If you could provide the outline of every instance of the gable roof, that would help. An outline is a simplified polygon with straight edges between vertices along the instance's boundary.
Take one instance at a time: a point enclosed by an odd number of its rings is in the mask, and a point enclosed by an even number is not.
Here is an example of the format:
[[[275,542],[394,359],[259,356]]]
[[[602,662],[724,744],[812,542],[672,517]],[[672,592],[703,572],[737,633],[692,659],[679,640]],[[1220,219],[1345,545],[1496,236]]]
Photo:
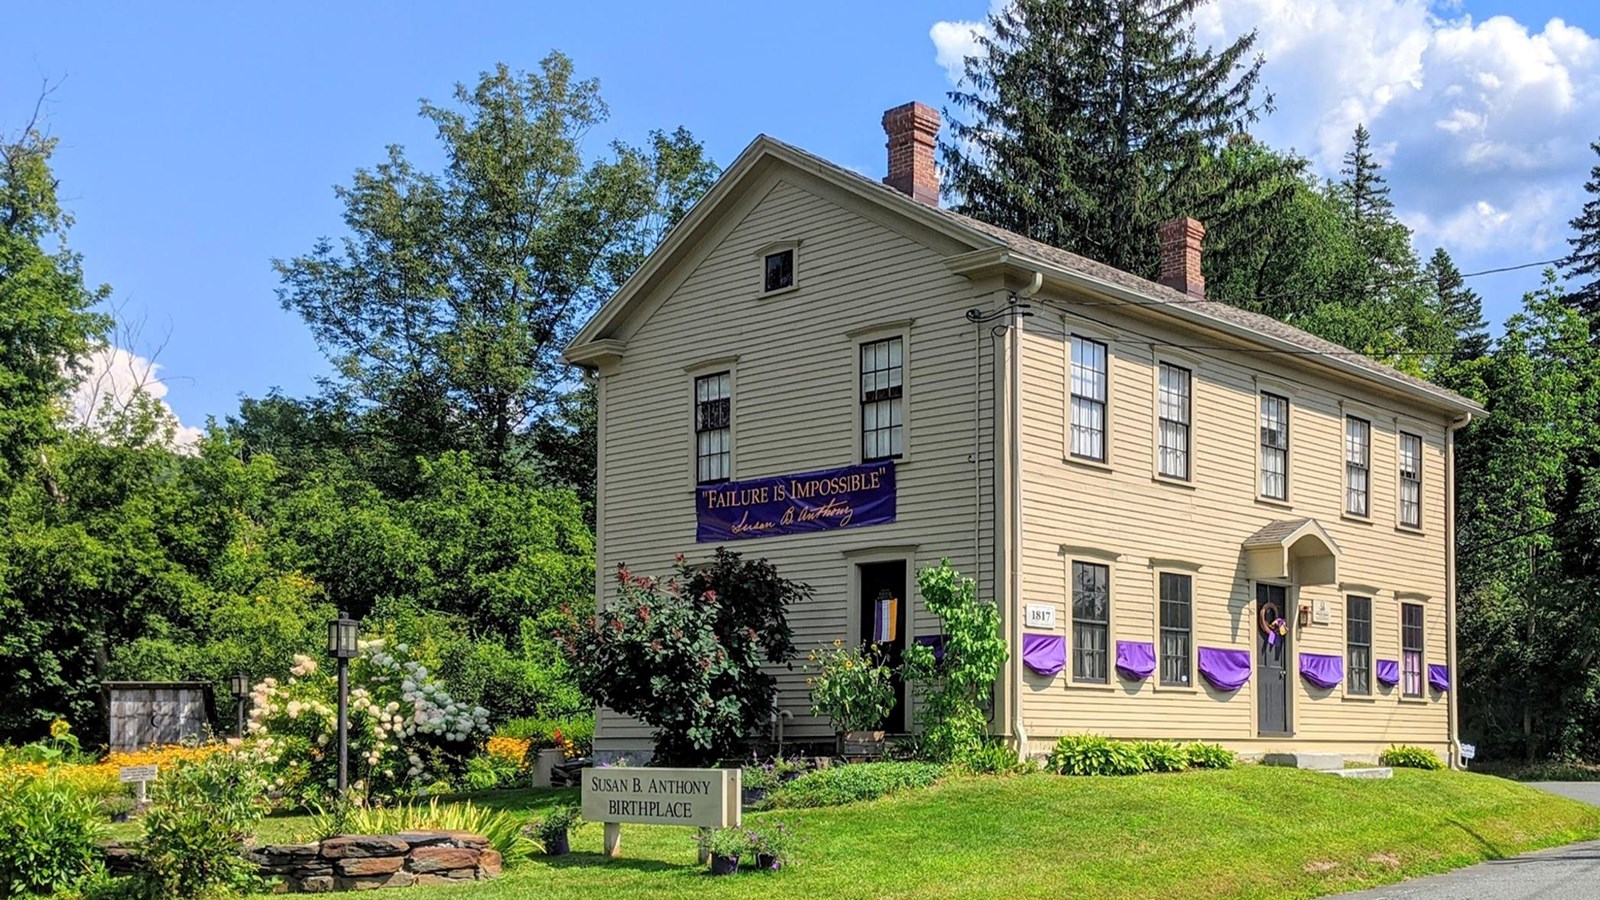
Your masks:
[[[608,334],[647,285],[681,253],[690,236],[701,230],[758,166],[772,160],[805,170],[871,202],[946,234],[976,251],[1001,251],[1005,258],[999,261],[1044,272],[1047,277],[1194,325],[1208,328],[1267,349],[1303,357],[1308,362],[1396,390],[1456,414],[1482,415],[1483,406],[1457,393],[1411,375],[1271,317],[1220,302],[1195,298],[1166,286],[944,208],[919,202],[895,189],[794,146],[761,134],[730,165],[712,188],[666,236],[649,258],[595,314],[568,346],[564,358],[571,363],[590,366],[599,355],[621,354],[623,346]]]

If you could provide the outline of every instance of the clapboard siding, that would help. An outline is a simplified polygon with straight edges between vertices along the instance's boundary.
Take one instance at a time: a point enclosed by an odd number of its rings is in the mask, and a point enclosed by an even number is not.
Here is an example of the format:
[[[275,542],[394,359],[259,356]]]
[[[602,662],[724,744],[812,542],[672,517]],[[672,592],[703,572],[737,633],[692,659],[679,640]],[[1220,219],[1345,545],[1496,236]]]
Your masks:
[[[810,717],[802,665],[806,651],[849,634],[851,553],[915,545],[913,568],[949,557],[989,595],[992,581],[992,385],[979,394],[981,447],[974,472],[974,329],[961,315],[978,300],[972,282],[950,273],[940,251],[897,229],[803,173],[789,171],[761,190],[759,200],[691,265],[692,269],[627,336],[627,350],[615,371],[604,374],[600,415],[603,419],[600,587],[602,605],[616,595],[610,574],[621,562],[642,573],[664,573],[680,551],[695,559],[710,557],[712,545],[696,545],[688,367],[704,360],[733,357],[734,479],[744,479],[849,465],[858,461],[856,358],[859,330],[913,320],[908,331],[908,460],[897,467],[898,519],[894,524],[733,542],[732,549],[773,560],[782,575],[809,584],[815,596],[789,613],[802,654],[793,670],[777,668],[781,705],[797,717],[785,728],[789,737],[818,738],[829,726]],[[795,291],[765,298],[758,295],[759,250],[772,242],[799,240]],[[648,727],[604,710],[597,721],[597,744],[604,748],[642,748]],[[919,604],[913,604],[909,624],[913,635],[939,631]],[[990,385],[992,341],[978,343],[981,384]]]
[[[1023,602],[1055,604],[1059,631],[1069,639],[1069,670],[1052,678],[1027,675],[1023,710],[1030,741],[1037,750],[1064,732],[1096,731],[1117,736],[1220,739],[1244,750],[1282,745],[1314,746],[1368,755],[1395,741],[1446,747],[1447,699],[1431,690],[1422,702],[1399,700],[1399,690],[1378,689],[1370,699],[1346,699],[1341,688],[1315,691],[1291,670],[1293,739],[1256,739],[1253,682],[1230,696],[1205,686],[1180,691],[1119,681],[1111,688],[1071,683],[1067,546],[1116,554],[1112,567],[1112,640],[1156,641],[1156,572],[1167,563],[1198,567],[1194,572],[1194,644],[1255,650],[1253,587],[1244,576],[1241,541],[1271,521],[1311,516],[1325,528],[1341,549],[1339,585],[1304,587],[1298,602],[1330,601],[1331,623],[1294,629],[1292,647],[1299,651],[1344,655],[1346,593],[1372,595],[1374,658],[1399,659],[1399,592],[1425,595],[1426,663],[1446,663],[1444,458],[1447,421],[1395,398],[1385,399],[1325,376],[1299,360],[1275,354],[1221,350],[1218,338],[1165,328],[1147,317],[1068,298],[1039,301],[1041,313],[1026,329],[1024,341]],[[1109,344],[1109,465],[1099,467],[1068,461],[1065,430],[1068,390],[1066,333],[1075,331]],[[1160,358],[1193,370],[1192,484],[1179,486],[1154,479],[1155,369]],[[1258,391],[1264,389],[1290,396],[1290,506],[1257,500]],[[1357,521],[1343,516],[1345,408],[1372,420],[1371,520]],[[1397,427],[1420,435],[1424,440],[1423,527],[1418,534],[1397,529]]]

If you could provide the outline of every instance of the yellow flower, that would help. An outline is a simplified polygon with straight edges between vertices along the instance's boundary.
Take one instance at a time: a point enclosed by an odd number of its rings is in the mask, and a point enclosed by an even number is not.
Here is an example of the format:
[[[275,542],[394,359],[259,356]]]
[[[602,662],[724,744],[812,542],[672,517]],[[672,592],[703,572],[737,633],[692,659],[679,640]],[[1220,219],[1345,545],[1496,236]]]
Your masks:
[[[63,719],[57,719],[50,725],[50,733],[52,738],[59,739],[63,738],[70,734],[70,725]]]

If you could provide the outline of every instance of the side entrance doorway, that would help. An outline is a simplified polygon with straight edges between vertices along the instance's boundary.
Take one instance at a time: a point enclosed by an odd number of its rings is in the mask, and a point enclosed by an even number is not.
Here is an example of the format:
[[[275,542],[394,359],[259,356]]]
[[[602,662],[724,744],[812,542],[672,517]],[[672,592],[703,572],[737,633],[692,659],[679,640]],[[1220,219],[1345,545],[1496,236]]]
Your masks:
[[[894,682],[897,702],[880,727],[891,734],[907,732],[905,685],[899,673],[906,644],[909,601],[906,594],[907,564],[903,561],[864,563],[859,566],[860,640],[863,645],[877,645],[884,661],[895,670]]]

